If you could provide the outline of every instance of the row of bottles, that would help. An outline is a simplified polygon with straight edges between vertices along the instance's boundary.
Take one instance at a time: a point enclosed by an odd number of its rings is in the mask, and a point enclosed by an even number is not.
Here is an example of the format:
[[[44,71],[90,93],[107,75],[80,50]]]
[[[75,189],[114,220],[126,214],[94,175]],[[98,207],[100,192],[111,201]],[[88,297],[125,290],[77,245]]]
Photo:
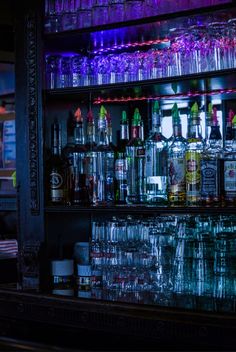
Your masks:
[[[182,135],[182,129],[180,115],[176,102],[172,109],[172,115],[173,133],[170,139],[165,138],[161,131],[161,114],[158,102],[155,100],[152,111],[152,128],[148,137],[144,139],[144,124],[138,108],[134,111],[131,126],[131,139],[129,135],[129,125],[126,113],[123,110],[120,125],[120,139],[117,147],[113,145],[111,115],[102,105],[100,109],[96,134],[94,118],[91,109],[87,116],[87,131],[85,139],[83,117],[80,108],[75,111],[74,118],[73,134],[69,135],[67,145],[61,150],[61,134],[59,121],[55,120],[52,126],[52,150],[51,157],[48,161],[47,174],[47,183],[49,187],[48,198],[50,204],[102,205],[115,204],[185,205],[189,206],[215,204],[234,205],[236,201],[236,117],[231,109],[228,114],[224,147],[219,125],[216,108],[209,104],[206,119],[208,132],[206,138],[202,138],[199,109],[197,103],[193,103],[188,120],[188,130],[186,140]]]

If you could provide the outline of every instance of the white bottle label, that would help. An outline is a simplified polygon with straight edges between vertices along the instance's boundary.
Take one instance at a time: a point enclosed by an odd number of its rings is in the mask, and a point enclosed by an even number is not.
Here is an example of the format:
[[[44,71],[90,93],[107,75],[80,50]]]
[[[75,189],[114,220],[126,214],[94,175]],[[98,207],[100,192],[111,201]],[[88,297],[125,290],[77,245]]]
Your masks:
[[[225,161],[224,164],[224,185],[225,191],[236,191],[236,160],[231,160],[233,161]]]

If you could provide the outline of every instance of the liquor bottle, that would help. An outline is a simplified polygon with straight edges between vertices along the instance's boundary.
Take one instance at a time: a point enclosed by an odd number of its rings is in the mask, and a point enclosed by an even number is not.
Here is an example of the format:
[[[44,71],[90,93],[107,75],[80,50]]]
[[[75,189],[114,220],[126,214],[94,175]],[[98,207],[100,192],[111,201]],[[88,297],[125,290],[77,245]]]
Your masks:
[[[153,109],[152,118],[152,129],[150,134],[145,143],[146,155],[146,179],[147,201],[150,204],[166,204],[167,202],[167,139],[162,135],[161,130],[161,117],[160,112],[159,105],[158,101],[155,101]]]
[[[232,121],[232,131],[233,137],[231,142],[231,146],[228,146],[227,150],[224,150],[223,154],[223,158],[221,162],[222,168],[222,175],[223,173],[222,182],[222,188],[221,186],[223,204],[226,205],[236,205],[236,115],[235,115]]]
[[[128,171],[127,184],[127,203],[132,204],[145,203],[147,199],[146,191],[145,172],[145,146],[143,138],[143,132],[142,130],[143,126],[141,116],[138,109],[136,107],[132,121],[131,134],[131,138],[127,145],[126,150]]]
[[[220,173],[220,157],[222,150],[222,138],[218,121],[217,114],[217,110],[214,106],[213,111],[211,118],[211,123],[210,121],[211,129],[209,139],[205,144],[200,163],[201,167],[201,200],[203,205],[213,204],[217,204],[220,200],[220,179],[219,181]]]
[[[96,180],[97,176],[96,169],[96,136],[95,126],[93,114],[91,109],[90,109],[87,115],[87,125],[86,146],[86,163],[85,161],[86,169],[86,183],[88,187],[89,196],[91,204],[95,205],[97,201],[96,194]]]
[[[67,181],[66,190],[66,196],[65,194],[66,200],[66,202],[69,206],[71,203],[72,197],[71,193],[73,188],[73,153],[72,153],[74,146],[74,133],[75,119],[74,114],[70,110],[69,115],[69,116],[67,120],[67,143],[65,146],[62,150],[62,156],[66,162],[66,183]]]
[[[127,168],[126,149],[129,139],[129,127],[126,112],[122,110],[122,118],[120,124],[120,137],[115,155],[115,200],[116,204],[126,204],[127,190]]]
[[[72,204],[87,205],[88,199],[86,196],[83,200],[81,197],[82,193],[85,195],[85,191],[81,192],[81,187],[85,187],[84,183],[85,178],[84,176],[86,171],[85,164],[85,157],[86,153],[85,140],[84,134],[83,119],[80,108],[78,108],[74,114],[75,118],[74,137],[74,146],[71,152],[72,164],[72,183],[71,198]]]
[[[232,147],[233,134],[232,125],[232,121],[235,115],[233,110],[231,109],[230,109],[226,120],[226,124],[225,139],[224,148],[224,152],[230,151]]]
[[[212,121],[212,114],[213,108],[212,103],[209,103],[208,106],[208,110],[206,111],[205,120],[205,147],[207,148],[208,146],[211,129]]]
[[[185,182],[185,159],[186,143],[186,139],[182,135],[182,127],[178,109],[176,102],[172,109],[173,136],[171,139],[172,141],[168,149],[168,201],[171,206],[180,205],[184,205],[186,197]]]
[[[187,140],[187,144],[185,157],[186,177],[186,204],[190,206],[195,205],[200,205],[201,201],[201,165],[200,165],[203,148],[203,141],[201,132],[200,119],[197,102],[195,102],[191,109],[189,120],[189,131]]]
[[[96,165],[96,198],[96,203],[105,205],[110,204],[114,202],[114,151],[109,143],[107,123],[106,117],[107,111],[102,104],[100,110],[98,122],[98,143],[96,149],[97,162]]]
[[[49,188],[49,203],[54,205],[65,204],[65,194],[66,180],[65,163],[62,157],[61,152],[61,127],[56,118],[51,127],[51,156],[48,162],[48,166]]]

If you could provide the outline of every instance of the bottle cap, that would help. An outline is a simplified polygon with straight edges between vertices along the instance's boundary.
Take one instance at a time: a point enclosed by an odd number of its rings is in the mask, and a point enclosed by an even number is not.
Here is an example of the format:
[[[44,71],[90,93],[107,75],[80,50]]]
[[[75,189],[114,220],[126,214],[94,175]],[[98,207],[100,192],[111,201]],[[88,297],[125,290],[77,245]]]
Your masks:
[[[121,123],[127,123],[127,116],[126,111],[122,111],[122,116]]]
[[[74,271],[74,264],[73,260],[69,260],[65,259],[63,260],[58,260],[52,261],[51,265],[52,271],[52,275],[55,276],[69,276],[73,275]]]
[[[82,115],[80,107],[79,109],[78,107],[74,114],[76,121],[77,122],[82,122],[83,118],[82,120]]]
[[[173,125],[179,125],[180,123],[180,119],[178,107],[176,103],[175,103],[172,108],[172,115]]]
[[[87,121],[91,123],[94,121],[93,116],[92,110],[90,109],[87,115]]]
[[[232,121],[233,128],[236,128],[236,115],[235,115]]]
[[[77,272],[78,276],[91,276],[91,265],[77,265]]]
[[[101,105],[99,114],[99,118],[101,119],[105,119],[107,112],[104,106],[102,105]]]
[[[227,122],[232,123],[233,119],[235,115],[234,111],[231,109],[230,108],[227,118]]]
[[[159,103],[156,99],[154,102],[153,111],[153,113],[159,113]]]
[[[197,102],[195,102],[191,108],[190,115],[190,120],[193,125],[196,124],[198,124],[200,121],[199,111]]]
[[[217,108],[215,107],[213,107],[212,118],[212,126],[218,126],[218,121],[217,112]]]

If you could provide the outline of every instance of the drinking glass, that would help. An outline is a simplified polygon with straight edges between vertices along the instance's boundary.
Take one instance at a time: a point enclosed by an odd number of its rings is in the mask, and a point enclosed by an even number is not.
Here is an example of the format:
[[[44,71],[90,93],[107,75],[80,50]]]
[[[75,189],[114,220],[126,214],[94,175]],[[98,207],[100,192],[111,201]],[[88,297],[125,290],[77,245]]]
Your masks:
[[[110,0],[109,3],[109,22],[111,23],[116,22],[120,22],[124,21],[124,17],[125,11],[124,12],[125,6],[125,1],[123,0]]]
[[[108,23],[108,16],[109,12],[108,11],[109,9],[108,4],[108,0],[106,1],[99,1],[97,0],[97,1],[93,7],[92,10],[92,22],[93,26],[102,25]]]
[[[80,9],[77,13],[77,27],[79,28],[83,28],[90,27],[92,24],[92,12],[91,8],[87,8],[83,9]]]
[[[63,0],[49,0],[45,1],[45,20],[44,24],[45,32],[59,32],[61,29],[61,22],[62,8]]]
[[[229,66],[228,60],[229,56],[229,45],[228,40],[226,40],[227,36],[226,29],[227,29],[226,24],[226,22],[219,22],[215,21],[217,22],[212,22],[208,24],[208,34],[210,49],[210,57],[213,57],[211,70],[218,70],[227,69]]]
[[[47,55],[46,58],[46,84],[48,89],[53,89],[60,88],[61,86],[60,82],[61,66],[61,61],[62,57],[59,55]]]
[[[141,0],[126,0],[125,5],[125,20],[130,20],[137,19],[143,17],[143,1]]]
[[[77,28],[77,13],[78,5],[79,5],[77,0],[64,0],[63,6],[62,25],[62,30],[66,31],[68,30],[72,30]]]
[[[60,87],[62,88],[71,87],[72,85],[72,78],[71,61],[71,57],[69,56],[63,56],[61,60],[61,64],[60,81]]]
[[[235,68],[236,66],[236,18],[231,18],[233,19],[228,20],[228,29],[229,37],[228,35],[229,45],[229,68]]]

